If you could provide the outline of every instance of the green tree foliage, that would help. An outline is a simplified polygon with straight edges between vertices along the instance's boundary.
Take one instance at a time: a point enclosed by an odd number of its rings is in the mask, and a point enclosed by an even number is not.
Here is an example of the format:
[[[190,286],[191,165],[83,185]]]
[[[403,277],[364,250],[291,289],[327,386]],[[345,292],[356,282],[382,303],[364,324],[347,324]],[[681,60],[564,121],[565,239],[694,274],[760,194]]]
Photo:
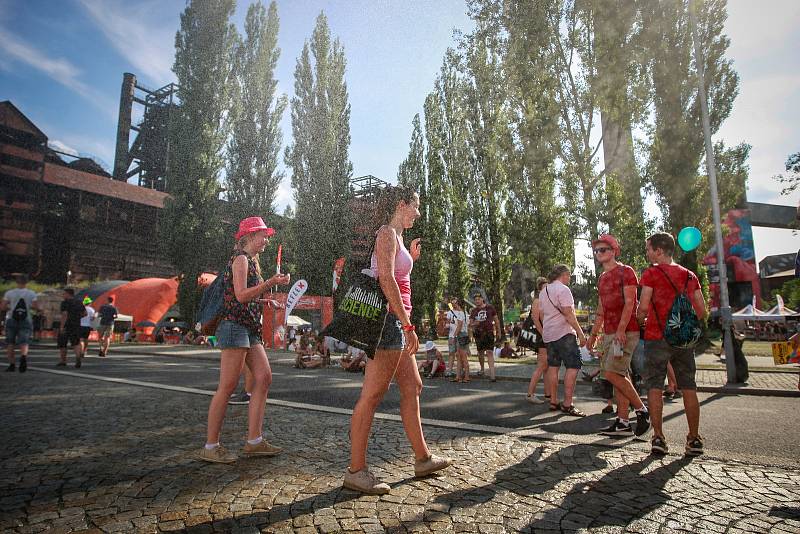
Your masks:
[[[788,175],[779,175],[774,178],[779,182],[785,185],[781,192],[782,195],[789,195],[799,187],[800,187],[800,152],[798,152],[788,156],[785,165],[785,169]]]
[[[287,105],[286,95],[276,96],[277,81],[274,77],[274,70],[280,54],[280,49],[277,45],[279,22],[276,3],[271,1],[268,12],[259,0],[249,6],[245,21],[245,39],[238,47],[236,54],[234,93],[232,116],[232,133],[228,148],[228,161],[226,177],[227,194],[232,222],[254,214],[264,216],[274,213],[274,199],[283,174],[277,171],[278,156],[281,149],[282,139],[280,122]]]
[[[504,74],[500,43],[489,27],[479,21],[477,30],[464,40],[466,80],[465,107],[471,151],[468,175],[469,218],[468,225],[472,232],[471,246],[476,270],[487,291],[487,295],[501,318],[503,314],[503,291],[510,277],[512,260],[509,253],[508,226],[511,222],[507,217],[506,207],[509,199],[509,159],[514,150],[512,132],[510,128],[511,116],[507,96],[506,78]]]
[[[443,167],[445,193],[442,198],[447,200],[448,204],[444,214],[447,237],[444,246],[446,278],[445,291],[448,296],[466,296],[470,281],[467,265],[468,169],[469,151],[467,126],[465,112],[465,83],[460,73],[462,70],[461,57],[454,49],[447,49],[434,90],[436,98],[430,102],[426,112],[434,113],[433,104],[438,105],[437,115],[440,119],[437,142],[428,147],[429,158],[436,158],[438,163]]]
[[[704,142],[691,28],[688,13],[688,0],[659,0],[642,4],[643,23],[649,45],[648,51],[654,109],[654,123],[650,136],[647,170],[647,178],[653,188],[663,213],[665,229],[675,235],[682,227],[695,225],[698,218],[698,207],[693,201],[700,164],[704,154]],[[730,59],[725,56],[730,40],[722,33],[727,15],[726,0],[706,0],[698,3],[697,20],[705,66],[705,84],[708,100],[711,131],[715,133],[730,114],[734,100],[738,93],[739,78]],[[710,209],[707,203],[701,211],[706,214]]]
[[[237,37],[236,28],[229,22],[235,7],[234,0],[192,0],[181,15],[181,25],[175,39],[176,55],[173,68],[179,87],[178,95],[181,104],[174,116],[170,134],[172,151],[168,169],[167,191],[170,195],[166,202],[162,220],[159,225],[169,258],[183,278],[179,288],[178,300],[183,316],[192,322],[199,298],[196,279],[205,267],[219,268],[228,249],[224,244],[231,239],[223,230],[218,197],[220,192],[218,178],[224,164],[222,154],[228,130],[224,117],[230,107],[232,59]]]
[[[560,141],[559,124],[560,111],[556,97],[556,79],[553,75],[551,50],[554,44],[549,22],[556,12],[555,2],[510,3],[499,19],[508,36],[506,62],[509,81],[509,97],[512,108],[512,126],[514,130],[515,150],[509,166],[509,178],[510,194],[508,203],[509,239],[516,260],[528,266],[539,276],[545,275],[554,264],[571,261],[573,254],[572,238],[564,208],[558,205],[556,199],[556,186],[558,175],[555,167],[556,149]]]
[[[426,316],[432,325],[436,324],[438,303],[441,298],[441,292],[443,273],[443,249],[445,237],[444,219],[445,203],[441,164],[434,155],[431,161],[431,148],[437,144],[435,131],[439,124],[437,117],[431,113],[431,108],[435,106],[435,97],[432,93],[425,101],[426,121],[426,131],[428,135],[428,165],[426,165],[425,146],[419,115],[415,115],[408,157],[401,163],[398,174],[398,183],[416,189],[420,198],[420,216],[411,230],[403,235],[407,243],[418,237],[422,239],[422,255],[414,266],[414,275],[412,279],[412,321],[420,328]]]
[[[291,111],[293,142],[285,151],[285,161],[292,171],[292,182],[296,204],[295,230],[297,239],[296,247],[302,246],[303,254],[297,256],[298,269],[297,276],[307,279],[310,293],[329,294],[331,290],[331,273],[335,259],[347,255],[350,249],[351,238],[348,202],[351,197],[349,183],[352,173],[352,166],[348,154],[350,139],[350,107],[345,79],[346,61],[343,48],[338,39],[332,41],[326,17],[321,13],[317,18],[310,42],[306,42],[296,64],[295,75],[295,95],[291,100]]]
[[[749,144],[743,143],[728,149],[721,140],[714,145],[719,205],[723,220],[728,211],[735,208],[746,208],[746,183],[749,173],[749,166],[747,162],[751,148]],[[690,204],[689,208],[695,213],[694,226],[701,230],[707,244],[706,249],[713,245],[713,217],[710,209],[711,201],[709,178],[705,173],[696,178],[689,200]]]
[[[640,124],[644,121],[649,100],[649,87],[647,83],[644,38],[641,23],[640,2],[636,0],[591,0],[582,4],[587,13],[593,36],[593,46],[596,59],[596,71],[591,81],[592,92],[597,100],[600,113],[605,177],[613,177],[623,188],[628,211],[640,216],[643,212],[642,181],[635,163],[632,130],[632,124]],[[617,232],[612,220],[611,232]]]

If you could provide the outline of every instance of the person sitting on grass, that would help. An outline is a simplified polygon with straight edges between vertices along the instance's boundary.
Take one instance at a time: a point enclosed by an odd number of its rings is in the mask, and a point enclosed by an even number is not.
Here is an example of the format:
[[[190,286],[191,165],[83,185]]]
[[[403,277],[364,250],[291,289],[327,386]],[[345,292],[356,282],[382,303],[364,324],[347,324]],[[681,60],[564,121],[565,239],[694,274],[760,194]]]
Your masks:
[[[341,367],[346,371],[351,372],[364,372],[366,365],[366,353],[360,349],[351,348],[342,358],[340,362]]]
[[[503,346],[500,350],[499,356],[502,358],[519,358],[520,354],[513,348],[511,346],[510,341],[505,341]]]
[[[428,378],[434,378],[438,377],[443,376],[446,370],[446,363],[444,360],[442,353],[438,350],[436,350],[436,359],[432,363],[430,370],[426,376]]]
[[[434,363],[437,359],[437,355],[441,356],[440,351],[435,347],[434,342],[429,340],[425,345],[425,360],[418,364],[418,369],[421,375],[429,375],[434,368]]]

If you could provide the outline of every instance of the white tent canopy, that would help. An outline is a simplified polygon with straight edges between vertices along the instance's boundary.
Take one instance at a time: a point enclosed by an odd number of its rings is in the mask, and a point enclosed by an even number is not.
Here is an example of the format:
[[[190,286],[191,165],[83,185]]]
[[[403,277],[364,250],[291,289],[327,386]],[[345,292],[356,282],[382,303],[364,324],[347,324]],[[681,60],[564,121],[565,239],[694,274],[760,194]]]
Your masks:
[[[797,314],[797,312],[786,307],[785,306],[781,308],[777,305],[765,312],[765,314],[777,317],[783,317],[795,315]]]
[[[286,322],[287,326],[293,326],[297,327],[310,325],[311,323],[297,316],[293,315],[289,315]]]
[[[732,314],[732,319],[735,321],[764,321],[775,320],[767,315],[763,311],[756,308],[751,304],[748,305]]]

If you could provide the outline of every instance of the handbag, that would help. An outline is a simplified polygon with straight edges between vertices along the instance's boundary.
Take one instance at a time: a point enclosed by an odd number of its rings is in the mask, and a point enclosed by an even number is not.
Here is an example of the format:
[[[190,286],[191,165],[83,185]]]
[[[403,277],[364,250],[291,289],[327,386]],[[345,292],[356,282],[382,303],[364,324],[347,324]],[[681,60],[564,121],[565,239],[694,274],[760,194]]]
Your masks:
[[[333,319],[323,330],[320,335],[329,336],[348,345],[364,351],[369,358],[374,358],[376,348],[381,339],[385,325],[388,311],[387,300],[377,279],[371,269],[367,268],[354,275],[350,284],[341,288],[339,303],[334,313]],[[371,258],[374,244],[368,257]]]
[[[534,322],[529,314],[522,326],[520,333],[517,339],[517,347],[522,347],[528,349],[537,349],[538,333],[534,325]]]

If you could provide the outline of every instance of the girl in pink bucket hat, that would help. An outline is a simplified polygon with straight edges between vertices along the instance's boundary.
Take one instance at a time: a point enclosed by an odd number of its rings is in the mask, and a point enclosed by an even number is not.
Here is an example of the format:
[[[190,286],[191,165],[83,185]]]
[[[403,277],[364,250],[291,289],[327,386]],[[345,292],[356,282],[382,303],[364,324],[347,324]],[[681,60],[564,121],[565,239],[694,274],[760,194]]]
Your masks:
[[[266,225],[261,217],[248,217],[240,222],[239,229],[235,235],[236,245],[223,276],[224,292],[222,319],[216,331],[218,345],[222,348],[219,385],[209,407],[206,445],[199,451],[199,458],[208,462],[230,463],[236,460],[236,456],[227,452],[218,442],[229,399],[237,384],[245,363],[252,376],[251,395],[248,410],[248,432],[243,454],[247,456],[272,456],[279,453],[282,449],[269,444],[262,436],[266,400],[272,377],[270,365],[266,355],[261,337],[261,306],[258,300],[270,287],[288,284],[290,280],[289,274],[277,274],[265,281],[262,277],[259,262],[259,254],[263,252],[274,230]]]

